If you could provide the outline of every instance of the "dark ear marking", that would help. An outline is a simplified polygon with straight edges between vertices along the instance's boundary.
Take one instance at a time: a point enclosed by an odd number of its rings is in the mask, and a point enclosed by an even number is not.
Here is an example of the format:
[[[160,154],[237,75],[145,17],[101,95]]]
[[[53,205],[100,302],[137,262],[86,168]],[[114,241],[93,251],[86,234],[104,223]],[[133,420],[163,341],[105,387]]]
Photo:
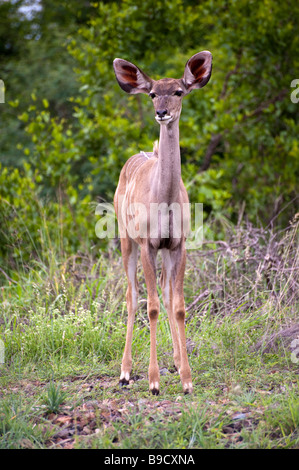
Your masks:
[[[209,80],[211,76],[212,68],[212,54],[208,51],[203,51],[196,54],[190,58],[186,64],[183,79],[183,83],[187,90],[189,92],[196,88],[201,88],[206,85]]]
[[[128,93],[136,94],[137,93],[148,93],[152,86],[152,80],[137,67],[133,64],[123,59],[116,58],[113,63],[114,70],[116,78],[121,88]]]

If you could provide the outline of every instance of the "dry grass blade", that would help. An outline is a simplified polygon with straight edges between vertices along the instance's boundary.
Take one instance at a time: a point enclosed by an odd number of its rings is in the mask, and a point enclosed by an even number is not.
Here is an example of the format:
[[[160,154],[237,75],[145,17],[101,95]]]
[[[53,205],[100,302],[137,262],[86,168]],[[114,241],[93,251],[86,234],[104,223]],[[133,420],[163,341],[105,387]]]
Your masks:
[[[234,230],[227,228],[225,241],[204,241],[201,250],[188,252],[188,261],[194,274],[192,278],[192,288],[193,292],[201,291],[187,307],[188,311],[195,309],[201,309],[204,299],[210,294],[213,312],[220,311],[225,315],[250,311],[258,310],[267,302],[276,312],[288,309],[288,318],[295,318],[299,299],[299,259],[298,236],[299,214],[296,214],[287,229],[275,232],[271,229],[258,228],[249,223],[239,224]],[[290,327],[290,321],[284,325],[281,325],[281,329]],[[205,290],[201,292],[204,284]],[[215,248],[210,249],[211,245]]]

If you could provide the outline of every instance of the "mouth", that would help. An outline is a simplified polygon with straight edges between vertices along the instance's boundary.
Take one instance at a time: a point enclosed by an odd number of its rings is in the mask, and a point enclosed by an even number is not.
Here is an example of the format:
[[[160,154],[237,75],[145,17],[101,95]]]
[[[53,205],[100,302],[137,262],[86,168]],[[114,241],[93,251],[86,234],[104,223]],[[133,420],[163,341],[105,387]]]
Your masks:
[[[165,123],[165,124],[171,121],[172,120],[172,116],[170,115],[166,115],[162,117],[156,116],[155,117],[156,121],[159,123]]]

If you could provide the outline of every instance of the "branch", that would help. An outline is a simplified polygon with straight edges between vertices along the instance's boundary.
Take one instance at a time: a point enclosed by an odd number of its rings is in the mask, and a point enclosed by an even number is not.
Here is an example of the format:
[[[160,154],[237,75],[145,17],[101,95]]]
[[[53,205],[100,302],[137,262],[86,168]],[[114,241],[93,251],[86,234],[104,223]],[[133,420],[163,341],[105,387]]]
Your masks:
[[[262,114],[262,113],[268,106],[284,99],[288,92],[288,89],[283,89],[275,96],[259,104],[257,108],[248,114],[244,114],[242,118],[241,123],[247,121],[248,119],[256,117]],[[209,143],[205,154],[203,163],[199,171],[199,172],[206,171],[209,167],[211,163],[212,157],[214,154],[218,145],[220,142],[224,134],[228,132],[228,129],[226,129],[221,133],[213,134]],[[240,123],[238,122],[233,126],[232,131],[240,127]],[[226,93],[226,89],[224,85],[221,95]],[[235,71],[229,71],[231,72],[230,76]]]
[[[250,118],[255,117],[259,115],[271,104],[273,104],[279,101],[282,101],[286,95],[287,95],[288,91],[287,89],[282,89],[279,93],[279,94],[261,103],[260,104],[256,109],[249,114],[245,115],[243,115],[242,121],[244,121]]]
[[[208,169],[211,163],[211,159],[216,149],[222,138],[222,133],[214,134],[212,136],[205,155],[203,163],[200,169],[200,172],[205,171]],[[237,62],[234,68],[227,73],[224,81],[222,90],[219,96],[220,100],[224,99],[227,93],[228,83],[231,76],[238,73],[242,56],[242,50],[240,50],[237,56]]]
[[[223,135],[222,133],[217,133],[219,134],[213,134],[212,136],[209,144],[206,151],[203,162],[200,169],[200,172],[207,170],[210,166],[212,157],[215,152],[217,147],[221,140]]]
[[[295,337],[297,336],[295,335],[299,333],[299,323],[294,323],[291,327],[284,329],[283,329],[276,333],[273,333],[268,339],[265,335],[262,340],[257,343],[256,345],[251,348],[251,350],[255,351],[260,349],[262,348],[263,353],[267,353],[274,345],[276,340],[282,338],[290,338]]]

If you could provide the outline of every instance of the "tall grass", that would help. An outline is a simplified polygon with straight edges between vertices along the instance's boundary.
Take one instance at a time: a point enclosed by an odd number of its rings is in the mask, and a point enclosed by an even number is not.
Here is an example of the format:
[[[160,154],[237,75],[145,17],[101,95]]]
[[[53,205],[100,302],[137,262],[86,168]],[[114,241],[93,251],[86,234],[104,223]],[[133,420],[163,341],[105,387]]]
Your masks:
[[[106,447],[154,446],[215,447],[236,446],[293,447],[298,445],[298,363],[292,359],[292,345],[298,334],[299,289],[298,276],[299,259],[298,240],[298,214],[285,231],[264,230],[245,223],[232,227],[227,225],[225,241],[205,241],[201,250],[188,252],[185,286],[187,344],[194,383],[194,395],[183,399],[183,415],[163,414],[151,421],[152,427],[147,426],[147,409],[153,401],[148,395],[146,382],[149,357],[149,326],[146,310],[146,289],[142,268],[138,268],[139,286],[139,307],[136,317],[133,340],[133,380],[128,390],[132,401],[148,400],[144,409],[138,406],[134,413],[141,423],[133,422],[132,412],[126,415],[126,419],[114,422],[107,428],[99,424],[100,432],[89,440],[80,442],[77,446]],[[90,253],[65,256],[46,241],[49,252],[25,267],[3,285],[1,291],[0,337],[5,343],[5,363],[0,366],[2,407],[0,411],[1,431],[6,447],[17,447],[23,442],[37,447],[46,445],[40,432],[29,432],[31,419],[46,419],[43,408],[36,414],[28,405],[29,396],[17,385],[17,398],[9,392],[11,385],[26,381],[42,381],[45,385],[56,380],[69,380],[69,397],[78,394],[71,385],[74,377],[111,377],[113,386],[99,389],[95,400],[113,400],[117,396],[116,387],[124,344],[127,312],[125,302],[126,281],[119,250],[114,246],[92,257]],[[161,407],[164,399],[174,404],[182,392],[178,375],[174,373],[170,330],[159,287],[161,306],[157,335],[159,367],[164,371],[161,375]],[[262,410],[263,421],[259,417],[238,430],[229,416],[227,406],[235,410]],[[16,400],[24,413],[15,413],[15,423],[11,422],[12,407]],[[33,397],[41,407],[43,393],[39,390]],[[239,444],[232,438],[226,438],[237,431],[240,438]],[[165,432],[158,431],[159,419],[164,422]],[[158,275],[162,262],[158,257]]]

